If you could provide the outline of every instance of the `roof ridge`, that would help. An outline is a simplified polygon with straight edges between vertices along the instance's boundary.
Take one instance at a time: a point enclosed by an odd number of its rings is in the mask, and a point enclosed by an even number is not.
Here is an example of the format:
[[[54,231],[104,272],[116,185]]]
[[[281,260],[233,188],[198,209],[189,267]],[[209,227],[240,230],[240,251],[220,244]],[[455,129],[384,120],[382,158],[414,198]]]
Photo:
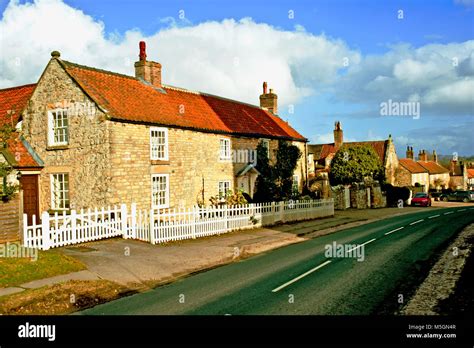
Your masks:
[[[86,69],[102,73],[119,76],[119,77],[123,77],[139,81],[140,80],[135,77],[130,75],[126,75],[121,73],[115,72],[108,70],[92,67],[68,61],[62,60],[58,60],[63,63],[67,66],[69,65],[70,66],[79,68]]]
[[[37,86],[36,85],[38,84],[36,83],[29,83],[31,84],[19,85],[21,86],[16,86],[0,89],[0,91],[4,91],[16,89],[27,87]]]

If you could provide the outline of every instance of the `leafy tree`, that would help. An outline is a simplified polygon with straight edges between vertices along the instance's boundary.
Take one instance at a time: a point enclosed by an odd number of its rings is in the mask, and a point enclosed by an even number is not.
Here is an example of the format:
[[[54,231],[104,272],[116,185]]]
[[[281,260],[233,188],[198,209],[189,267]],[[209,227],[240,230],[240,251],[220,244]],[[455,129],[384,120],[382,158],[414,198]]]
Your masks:
[[[276,200],[282,200],[290,198],[294,194],[292,186],[293,180],[293,174],[298,161],[302,154],[300,150],[295,146],[286,141],[279,141],[278,149],[276,153],[276,163],[271,165],[267,156],[267,151],[261,142],[257,147],[257,169],[260,173],[257,179],[256,188],[256,192],[254,198],[257,202]]]
[[[385,172],[382,163],[373,148],[367,145],[358,145],[356,146],[342,146],[335,155],[331,162],[329,177],[331,185],[348,184],[356,182],[361,182],[365,179],[369,178],[383,182],[385,179]]]

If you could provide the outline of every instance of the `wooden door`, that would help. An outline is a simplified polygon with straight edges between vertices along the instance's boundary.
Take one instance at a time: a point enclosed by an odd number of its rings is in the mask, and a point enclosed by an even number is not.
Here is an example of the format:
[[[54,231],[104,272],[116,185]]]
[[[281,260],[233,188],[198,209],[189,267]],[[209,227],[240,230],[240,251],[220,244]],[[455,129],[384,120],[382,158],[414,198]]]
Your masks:
[[[23,212],[28,215],[28,223],[31,224],[32,222],[32,216],[36,214],[36,221],[38,222],[40,221],[39,208],[39,200],[38,179],[38,175],[23,175],[20,179],[21,187],[23,191]]]

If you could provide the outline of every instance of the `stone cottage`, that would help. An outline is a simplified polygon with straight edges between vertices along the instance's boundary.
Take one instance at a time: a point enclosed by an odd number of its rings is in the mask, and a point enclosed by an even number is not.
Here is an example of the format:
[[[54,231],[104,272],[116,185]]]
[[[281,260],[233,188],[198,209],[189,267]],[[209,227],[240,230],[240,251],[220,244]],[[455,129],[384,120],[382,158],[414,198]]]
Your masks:
[[[399,166],[396,173],[398,186],[415,186],[418,184],[422,187],[424,192],[428,192],[430,185],[430,175],[428,169],[427,169],[416,161],[414,160],[413,151],[413,147],[408,146],[406,153],[406,158],[399,159]]]
[[[427,151],[423,149],[419,151],[417,163],[427,170],[429,174],[429,188],[438,190],[448,188],[450,179],[449,170],[442,166],[438,162],[438,158],[437,154],[435,150],[433,150],[432,158],[429,159]]]
[[[449,187],[454,190],[468,190],[468,185],[469,177],[467,165],[465,162],[453,159],[450,161],[449,174],[450,176]]]
[[[308,145],[308,154],[312,159],[312,163],[308,163],[308,172],[315,176],[321,175],[327,177],[331,162],[336,153],[342,145],[349,146],[367,145],[372,147],[379,158],[385,169],[386,181],[391,184],[395,184],[396,179],[395,174],[396,169],[398,166],[398,159],[391,136],[389,136],[387,140],[358,142],[344,142],[343,135],[343,131],[340,122],[336,121],[333,133],[334,133],[334,142],[325,144],[312,144]]]
[[[255,168],[255,148],[261,142],[267,148],[270,161],[275,161],[275,152],[281,139],[297,146],[303,154],[294,173],[294,188],[301,191],[307,179],[306,139],[277,115],[277,95],[264,84],[259,106],[252,105],[217,96],[162,84],[161,64],[147,60],[145,43],[141,41],[139,59],[135,64],[135,76],[129,76],[72,63],[62,59],[59,52],[55,51],[36,85],[23,111],[15,116],[23,138],[42,163],[38,178],[38,199],[39,211],[59,211],[136,202],[139,208],[171,208],[186,207],[201,203],[207,204],[210,197],[224,194],[229,190],[242,189],[252,197],[258,172]]]

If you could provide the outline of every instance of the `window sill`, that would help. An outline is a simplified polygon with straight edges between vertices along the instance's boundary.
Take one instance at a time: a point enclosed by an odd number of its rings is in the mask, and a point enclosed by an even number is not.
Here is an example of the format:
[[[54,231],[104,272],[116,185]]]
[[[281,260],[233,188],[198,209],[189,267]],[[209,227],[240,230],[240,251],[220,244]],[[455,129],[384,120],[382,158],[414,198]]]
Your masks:
[[[170,161],[168,160],[151,160],[151,165],[169,165],[170,163]]]
[[[49,209],[47,212],[51,215],[55,215],[53,214],[58,213],[58,215],[63,215],[63,213],[66,213],[66,215],[70,215],[71,213],[71,209]]]
[[[48,145],[46,148],[47,151],[64,150],[69,148],[69,145],[67,144],[65,145]]]

